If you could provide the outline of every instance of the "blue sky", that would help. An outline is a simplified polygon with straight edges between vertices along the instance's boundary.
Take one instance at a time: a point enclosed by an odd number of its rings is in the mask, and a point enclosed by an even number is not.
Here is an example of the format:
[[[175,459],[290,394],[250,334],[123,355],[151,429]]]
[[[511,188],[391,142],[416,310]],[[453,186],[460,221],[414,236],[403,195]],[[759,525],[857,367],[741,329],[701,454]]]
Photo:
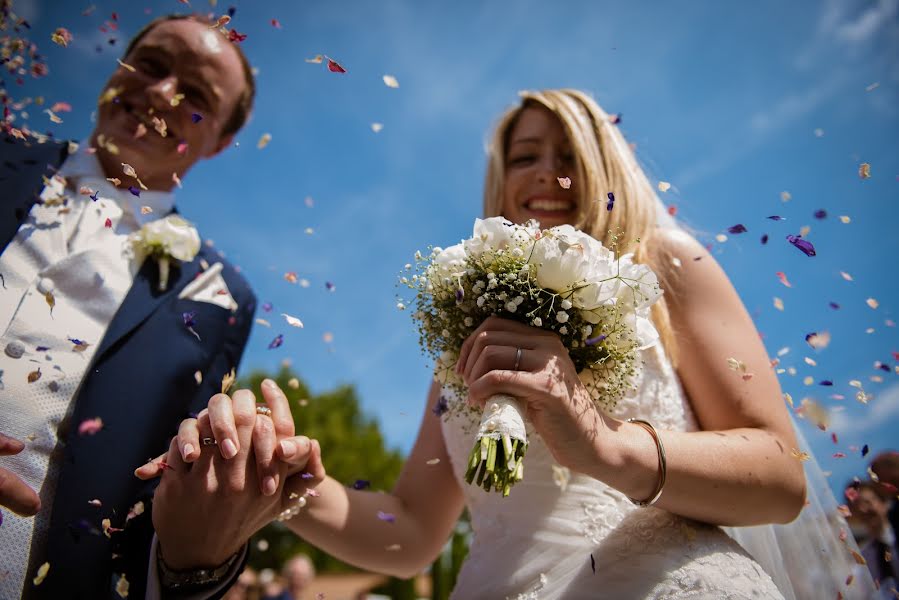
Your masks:
[[[378,418],[390,445],[406,451],[412,446],[430,377],[408,314],[396,311],[396,277],[417,249],[453,243],[468,235],[480,208],[487,131],[521,89],[576,86],[592,93],[609,112],[622,114],[621,129],[636,148],[652,181],[671,181],[672,189],[661,196],[713,251],[744,299],[772,357],[784,348],[781,383],[797,405],[808,396],[831,409],[831,426],[826,433],[799,422],[835,488],[866,468],[859,449],[867,443],[873,453],[895,444],[899,406],[897,313],[899,289],[895,281],[899,208],[899,7],[898,0],[730,3],[467,1],[448,3],[402,1],[219,3],[195,0],[192,9],[220,14],[236,6],[231,26],[248,36],[242,45],[258,72],[258,100],[251,121],[223,155],[186,175],[178,206],[244,273],[272,312],[257,314],[272,326],[256,325],[241,369],[274,369],[287,358],[316,392],[344,383],[356,384],[366,411]],[[46,56],[51,74],[19,87],[4,77],[13,97],[39,96],[73,105],[57,125],[35,106],[28,121],[33,128],[76,139],[88,136],[97,96],[126,41],[149,17],[190,9],[178,1],[21,2],[15,10],[31,23],[30,37]],[[808,258],[784,240],[805,225],[819,255]],[[349,72],[341,75],[302,60],[323,53],[340,62]],[[825,331],[833,338],[827,349],[814,350],[804,342],[807,333]],[[50,32],[63,25],[75,35],[68,49],[50,43]],[[719,243],[714,237],[739,222],[749,230]],[[873,398],[863,406],[849,381],[858,379]],[[120,30],[112,35],[98,30],[117,11]],[[305,329],[287,327],[282,311],[302,318]],[[289,270],[310,283],[308,288],[283,280]],[[381,81],[384,74],[395,75],[401,87],[392,90]],[[862,162],[871,164],[871,178],[862,181],[857,172]],[[280,349],[266,348],[278,333],[286,337]],[[265,132],[273,137],[262,151],[255,144]],[[786,288],[774,274],[783,271],[793,287]]]

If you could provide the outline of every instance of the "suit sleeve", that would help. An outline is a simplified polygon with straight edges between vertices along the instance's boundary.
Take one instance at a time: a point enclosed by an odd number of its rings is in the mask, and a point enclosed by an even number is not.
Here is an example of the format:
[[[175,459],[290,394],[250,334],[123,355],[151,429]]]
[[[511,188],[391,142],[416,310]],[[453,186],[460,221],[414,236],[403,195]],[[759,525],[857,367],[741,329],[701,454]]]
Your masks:
[[[188,411],[191,415],[198,413],[206,407],[211,396],[221,392],[222,378],[233,369],[237,370],[247,343],[252,325],[256,301],[255,295],[246,286],[242,286],[242,293],[236,298],[239,307],[235,312],[221,351],[216,355],[211,364],[203,374],[202,382],[189,402]],[[147,575],[146,600],[155,600],[171,598],[182,600],[204,600],[221,598],[233,584],[245,566],[249,554],[247,544],[242,550],[239,559],[221,582],[206,589],[195,590],[188,594],[173,594],[162,589],[156,566],[155,551],[157,539],[151,529],[152,537],[146,570]],[[148,492],[151,496],[159,480],[154,480]]]

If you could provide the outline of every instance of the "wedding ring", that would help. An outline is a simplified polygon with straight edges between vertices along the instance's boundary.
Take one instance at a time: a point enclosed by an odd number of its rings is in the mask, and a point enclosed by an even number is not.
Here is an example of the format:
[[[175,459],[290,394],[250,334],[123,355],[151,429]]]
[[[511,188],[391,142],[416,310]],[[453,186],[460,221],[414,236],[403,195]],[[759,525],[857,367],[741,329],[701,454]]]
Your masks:
[[[516,355],[514,364],[513,369],[514,371],[518,371],[519,369],[521,358],[522,358],[523,350],[522,348],[518,347],[516,350]]]
[[[272,410],[266,406],[259,404],[255,406],[256,413],[260,415],[264,415],[270,417],[272,416]]]
[[[217,441],[212,437],[203,437],[201,440],[201,445],[204,446],[212,446],[217,444]]]

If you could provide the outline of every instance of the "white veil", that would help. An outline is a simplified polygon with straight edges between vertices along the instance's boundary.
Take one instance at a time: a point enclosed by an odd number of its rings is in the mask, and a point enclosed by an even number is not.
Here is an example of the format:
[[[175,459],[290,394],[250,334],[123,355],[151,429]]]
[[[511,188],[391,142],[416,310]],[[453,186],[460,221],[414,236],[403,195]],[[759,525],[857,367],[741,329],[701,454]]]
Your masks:
[[[804,464],[807,487],[807,501],[799,516],[789,524],[746,527],[727,527],[721,528],[748,551],[771,577],[787,600],[835,599],[840,597],[846,600],[867,599],[877,597],[875,584],[868,568],[857,562],[853,555],[861,557],[858,547],[818,464],[791,414],[793,428],[802,451],[810,457]],[[668,213],[657,195],[657,225],[661,227],[682,229]]]

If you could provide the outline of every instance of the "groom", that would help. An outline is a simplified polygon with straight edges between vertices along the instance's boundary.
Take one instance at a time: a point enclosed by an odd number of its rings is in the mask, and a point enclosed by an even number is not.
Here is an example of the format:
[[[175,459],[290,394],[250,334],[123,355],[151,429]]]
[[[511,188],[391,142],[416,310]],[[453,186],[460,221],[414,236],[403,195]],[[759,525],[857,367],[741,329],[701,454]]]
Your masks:
[[[0,141],[0,514],[0,598],[144,598],[153,532],[150,514],[153,486],[134,478],[133,470],[166,446],[183,418],[202,409],[239,362],[251,327],[255,298],[245,280],[174,215],[174,185],[197,161],[213,157],[227,147],[250,113],[254,94],[253,75],[241,49],[208,23],[189,17],[164,17],[151,22],[132,41],[100,97],[95,131],[82,146],[35,139],[7,125]],[[161,281],[158,257],[124,253],[130,235],[149,226],[163,226],[171,240],[182,236],[187,256],[174,251],[167,281]],[[187,573],[192,585],[228,586],[240,566],[242,556],[226,570]],[[196,522],[198,540],[205,524]]]

